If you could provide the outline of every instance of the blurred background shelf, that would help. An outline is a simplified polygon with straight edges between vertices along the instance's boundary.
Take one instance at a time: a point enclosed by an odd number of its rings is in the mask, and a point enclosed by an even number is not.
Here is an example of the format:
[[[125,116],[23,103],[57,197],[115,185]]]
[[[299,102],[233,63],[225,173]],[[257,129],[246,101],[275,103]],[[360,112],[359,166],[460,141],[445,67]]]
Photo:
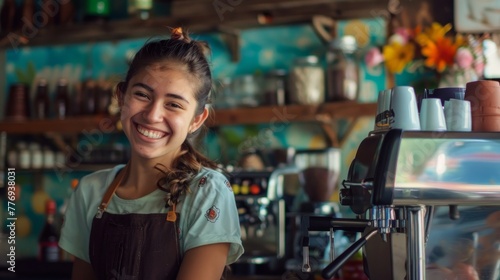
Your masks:
[[[336,102],[334,103],[327,103],[320,105],[303,105],[269,106],[241,108],[221,109],[216,109],[214,115],[208,120],[207,124],[211,127],[229,125],[248,124],[271,123],[286,123],[304,121],[308,121],[329,122],[337,119],[350,118],[355,118],[365,116],[374,116],[376,112],[376,103]],[[97,129],[104,133],[117,131],[116,127],[117,117],[105,116],[87,116],[83,117],[73,117],[62,120],[38,120],[16,121],[0,121],[0,131],[10,134],[42,134],[47,133],[76,134],[87,132]]]

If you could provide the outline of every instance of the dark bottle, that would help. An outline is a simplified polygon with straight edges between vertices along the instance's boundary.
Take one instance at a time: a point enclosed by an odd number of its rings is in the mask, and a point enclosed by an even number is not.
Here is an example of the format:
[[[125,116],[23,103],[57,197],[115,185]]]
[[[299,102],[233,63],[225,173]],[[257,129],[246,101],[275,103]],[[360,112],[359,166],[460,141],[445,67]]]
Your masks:
[[[87,80],[89,81],[86,81],[83,87],[83,94],[82,113],[86,115],[92,115],[96,113],[97,99],[97,95],[98,87],[96,81],[92,80]]]
[[[60,259],[60,249],[58,245],[59,238],[59,234],[58,229],[55,223],[56,204],[54,200],[49,199],[46,203],[45,208],[45,213],[46,217],[45,224],[39,236],[38,242],[39,248],[39,253],[38,257],[39,261],[44,262],[58,262]]]
[[[14,0],[5,0],[0,11],[0,35],[6,34],[13,31],[17,28],[16,24],[18,23],[16,19],[17,18],[16,11],[17,7],[16,6],[16,1]]]
[[[56,93],[55,98],[55,112],[56,118],[60,119],[64,119],[68,116],[69,102],[68,84],[66,79],[60,79],[57,85]]]
[[[50,102],[48,85],[46,80],[45,79],[41,79],[38,83],[34,102],[34,118],[37,119],[47,119],[49,118],[50,110]]]
[[[68,25],[74,22],[75,16],[75,5],[73,0],[68,0],[64,1],[58,1],[64,3],[60,3],[60,8],[59,15],[57,23],[59,25]]]

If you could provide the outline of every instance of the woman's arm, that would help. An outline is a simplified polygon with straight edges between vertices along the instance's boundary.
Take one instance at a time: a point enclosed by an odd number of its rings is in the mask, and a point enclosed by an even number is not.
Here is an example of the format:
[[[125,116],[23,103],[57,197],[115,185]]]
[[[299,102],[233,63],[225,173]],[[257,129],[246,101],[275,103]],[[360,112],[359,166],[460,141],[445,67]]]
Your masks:
[[[196,247],[187,251],[186,252],[183,258],[177,280],[189,280],[193,279],[216,280],[220,280],[225,267],[226,262],[229,251],[230,245],[229,243],[218,243]]]
[[[72,276],[71,280],[95,280],[96,278],[92,267],[91,264],[81,259],[75,257],[74,264],[73,262]]]

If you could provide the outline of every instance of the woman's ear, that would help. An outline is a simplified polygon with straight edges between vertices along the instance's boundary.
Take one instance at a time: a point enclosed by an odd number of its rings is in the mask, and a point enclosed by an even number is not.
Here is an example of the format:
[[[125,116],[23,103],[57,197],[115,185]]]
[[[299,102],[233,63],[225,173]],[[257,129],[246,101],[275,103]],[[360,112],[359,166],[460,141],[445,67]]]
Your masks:
[[[123,82],[119,82],[116,87],[115,90],[115,95],[118,101],[118,104],[120,108],[122,107],[124,103],[125,87],[125,83]]]
[[[192,133],[202,126],[209,114],[209,110],[205,107],[202,113],[201,113],[194,117],[189,129],[189,133]]]

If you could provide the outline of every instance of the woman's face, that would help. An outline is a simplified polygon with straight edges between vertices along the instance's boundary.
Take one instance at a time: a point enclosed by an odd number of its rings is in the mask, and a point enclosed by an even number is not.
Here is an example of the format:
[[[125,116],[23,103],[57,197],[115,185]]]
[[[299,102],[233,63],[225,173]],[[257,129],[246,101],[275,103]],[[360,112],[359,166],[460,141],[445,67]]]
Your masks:
[[[188,133],[193,132],[201,126],[208,115],[208,109],[204,110],[202,114],[195,116],[195,111],[198,105],[194,95],[198,82],[180,67],[167,67],[163,64],[156,64],[145,68],[132,77],[125,92],[119,92],[119,97],[121,108],[121,121],[123,125],[123,129],[130,142],[132,151],[132,157],[136,156],[147,159],[160,159],[164,165],[173,160],[180,150],[180,146],[185,140]]]

